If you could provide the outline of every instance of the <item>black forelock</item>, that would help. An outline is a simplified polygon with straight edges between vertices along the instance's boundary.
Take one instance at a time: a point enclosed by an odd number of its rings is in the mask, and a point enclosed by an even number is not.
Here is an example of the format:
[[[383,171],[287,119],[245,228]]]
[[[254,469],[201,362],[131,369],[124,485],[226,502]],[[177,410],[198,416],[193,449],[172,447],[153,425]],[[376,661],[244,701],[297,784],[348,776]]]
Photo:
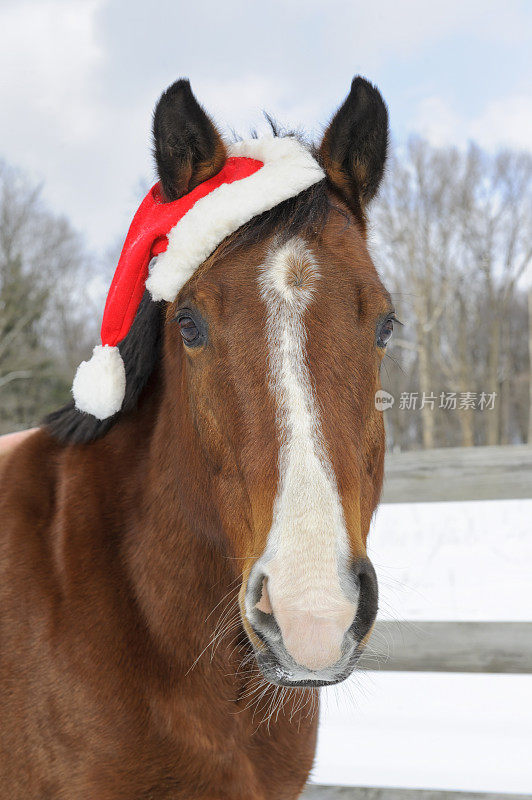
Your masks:
[[[80,412],[71,401],[61,408],[47,415],[43,422],[50,433],[62,443],[85,444],[100,438],[108,432],[123,414],[134,409],[138,404],[141,395],[159,359],[162,339],[163,317],[163,302],[153,302],[149,293],[145,291],[129,333],[118,346],[125,366],[126,378],[126,389],[121,411],[106,419],[100,420],[90,414]]]
[[[272,208],[253,218],[228,237],[228,241],[224,245],[224,251],[243,248],[277,235],[284,241],[298,235],[305,235],[312,239],[321,233],[333,208],[341,213],[340,209],[331,202],[327,181],[325,178],[301,193],[280,203]],[[272,116],[265,112],[264,115],[273,135],[278,138],[293,137],[310,150],[314,158],[319,162],[321,161],[318,151],[297,132],[285,130]],[[258,138],[257,131],[252,131],[252,138]]]
[[[298,235],[305,235],[312,239],[319,236],[327,220],[333,206],[326,188],[326,180],[317,183],[294,197],[282,202],[271,209],[253,218],[231,235],[223,246],[225,252],[246,247],[267,239],[277,234],[282,242]]]

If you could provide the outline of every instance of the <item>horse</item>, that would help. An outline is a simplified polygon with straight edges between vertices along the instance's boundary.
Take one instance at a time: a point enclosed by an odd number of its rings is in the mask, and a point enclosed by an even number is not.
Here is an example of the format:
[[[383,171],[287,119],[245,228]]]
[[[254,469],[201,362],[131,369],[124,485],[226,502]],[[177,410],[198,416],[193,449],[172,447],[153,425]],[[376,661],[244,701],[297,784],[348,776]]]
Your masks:
[[[393,328],[394,308],[367,250],[367,209],[383,176],[388,138],[388,111],[376,86],[357,76],[317,146],[297,140],[324,173],[313,185],[250,219],[224,238],[186,281],[174,301],[153,301],[145,291],[129,331],[119,346],[128,377],[121,409],[105,419],[80,411],[72,402],[47,417],[38,429],[12,446],[2,459],[0,502],[0,795],[11,800],[132,800],[197,798],[203,800],[295,800],[304,788],[315,754],[319,690],[349,677],[370,637],[378,607],[377,579],[366,550],[368,530],[382,487],[385,441],[382,412],[375,404],[380,367]],[[174,202],[220,173],[228,145],[183,78],[161,96],[154,115],[154,145],[162,202]],[[271,139],[297,139],[272,125]]]

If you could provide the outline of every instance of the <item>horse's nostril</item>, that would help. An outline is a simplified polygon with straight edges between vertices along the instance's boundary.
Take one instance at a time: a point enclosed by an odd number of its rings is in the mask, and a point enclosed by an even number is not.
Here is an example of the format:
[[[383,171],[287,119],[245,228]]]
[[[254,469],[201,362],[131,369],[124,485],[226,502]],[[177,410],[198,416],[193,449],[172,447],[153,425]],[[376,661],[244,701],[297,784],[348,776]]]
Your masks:
[[[273,612],[270,599],[268,592],[267,585],[268,579],[266,575],[261,582],[261,591],[259,601],[255,604],[255,608],[263,613],[268,614],[272,614]]]
[[[249,612],[256,609],[262,611],[261,604],[263,597],[265,585],[267,581],[267,576],[261,572],[252,572],[247,585],[247,595],[246,606]]]
[[[271,640],[276,641],[280,638],[280,632],[273,611],[268,590],[268,577],[262,573],[252,577],[248,585],[248,597],[246,603],[247,615],[249,620],[257,635],[262,638],[266,637]]]
[[[357,612],[352,627],[353,633],[358,643],[367,635],[375,621],[378,609],[378,585],[375,570],[370,560],[366,558],[361,558],[354,563],[352,569],[354,575],[358,583],[359,588],[359,592]]]

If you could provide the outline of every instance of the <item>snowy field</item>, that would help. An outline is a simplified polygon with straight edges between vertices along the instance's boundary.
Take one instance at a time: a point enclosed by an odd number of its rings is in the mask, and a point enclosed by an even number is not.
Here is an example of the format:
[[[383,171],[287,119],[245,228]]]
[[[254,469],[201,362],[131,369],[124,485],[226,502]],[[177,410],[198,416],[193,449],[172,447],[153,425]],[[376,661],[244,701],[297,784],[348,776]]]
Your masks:
[[[370,672],[357,674],[340,686],[322,692],[322,717],[314,779],[318,783],[501,792],[532,793],[532,675],[490,675]],[[369,552],[380,579],[382,619],[439,620],[532,621],[532,499],[433,503],[393,504],[380,506],[371,534]]]
[[[368,542],[368,552],[379,577],[381,619],[440,620],[532,621],[532,499],[398,504],[381,505],[378,510]]]

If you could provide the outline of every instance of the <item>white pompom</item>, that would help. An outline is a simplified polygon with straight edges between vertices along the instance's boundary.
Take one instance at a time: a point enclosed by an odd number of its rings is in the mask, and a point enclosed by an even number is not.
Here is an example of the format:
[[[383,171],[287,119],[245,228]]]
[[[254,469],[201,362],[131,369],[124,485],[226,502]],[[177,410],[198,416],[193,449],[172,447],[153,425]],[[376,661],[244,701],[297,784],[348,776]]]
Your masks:
[[[92,358],[79,364],[73,383],[72,390],[76,407],[81,411],[92,415],[101,420],[108,418],[121,409],[125,393],[126,383],[125,368],[118,348],[107,345],[94,347]]]

